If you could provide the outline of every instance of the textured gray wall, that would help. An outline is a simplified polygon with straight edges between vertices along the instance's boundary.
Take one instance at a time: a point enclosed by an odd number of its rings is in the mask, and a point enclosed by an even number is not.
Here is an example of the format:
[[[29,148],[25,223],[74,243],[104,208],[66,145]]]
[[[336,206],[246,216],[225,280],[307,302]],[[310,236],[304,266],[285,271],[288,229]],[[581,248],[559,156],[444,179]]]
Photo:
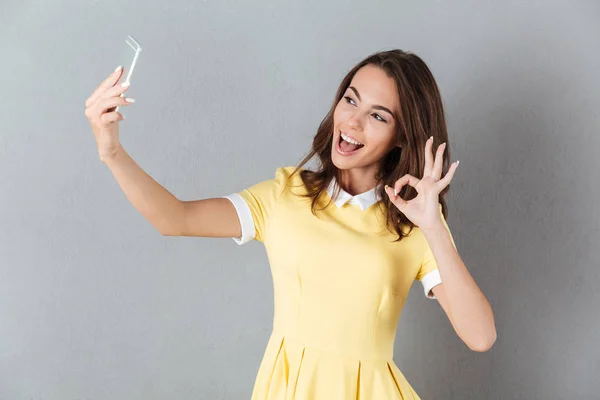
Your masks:
[[[415,51],[428,63],[439,83],[447,110],[452,158],[461,160],[449,197],[449,222],[462,258],[494,308],[498,332],[497,344],[488,353],[472,353],[459,339],[436,301],[425,299],[416,282],[399,324],[395,360],[422,399],[597,399],[600,372],[599,263],[599,181],[600,5],[596,2],[510,2],[302,1],[287,4],[274,1],[78,1],[28,2],[3,0],[0,9],[0,102],[0,400],[108,399],[248,399],[272,323],[272,281],[264,248],[258,242],[239,247],[230,239],[162,237],[128,202],[107,167],[99,161],[91,129],[83,113],[85,100],[117,63],[115,55],[129,33],[145,46],[128,94],[138,101],[125,109],[121,130],[122,144],[143,169],[182,200],[217,197],[272,177],[277,166],[295,164],[306,151],[344,73],[372,51],[396,48]]]

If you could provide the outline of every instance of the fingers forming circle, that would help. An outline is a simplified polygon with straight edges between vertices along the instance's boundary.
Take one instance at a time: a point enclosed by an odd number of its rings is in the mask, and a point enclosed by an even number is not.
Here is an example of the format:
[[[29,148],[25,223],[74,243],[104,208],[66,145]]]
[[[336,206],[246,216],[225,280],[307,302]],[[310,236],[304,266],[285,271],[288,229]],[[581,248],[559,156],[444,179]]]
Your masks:
[[[396,181],[394,185],[395,194],[397,195],[401,191],[402,187],[406,185],[407,184],[415,188],[416,190],[416,187],[420,181],[419,179],[409,174],[405,174],[405,175]]]

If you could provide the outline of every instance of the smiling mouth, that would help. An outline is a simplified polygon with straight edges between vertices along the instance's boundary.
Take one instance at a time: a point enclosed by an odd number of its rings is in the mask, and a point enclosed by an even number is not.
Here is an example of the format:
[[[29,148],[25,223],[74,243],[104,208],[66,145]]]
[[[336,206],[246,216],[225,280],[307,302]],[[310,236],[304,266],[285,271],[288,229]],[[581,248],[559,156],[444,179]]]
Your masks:
[[[357,144],[351,143],[345,140],[342,136],[342,132],[340,131],[337,145],[340,150],[345,153],[350,153],[360,149],[364,147],[364,144]]]

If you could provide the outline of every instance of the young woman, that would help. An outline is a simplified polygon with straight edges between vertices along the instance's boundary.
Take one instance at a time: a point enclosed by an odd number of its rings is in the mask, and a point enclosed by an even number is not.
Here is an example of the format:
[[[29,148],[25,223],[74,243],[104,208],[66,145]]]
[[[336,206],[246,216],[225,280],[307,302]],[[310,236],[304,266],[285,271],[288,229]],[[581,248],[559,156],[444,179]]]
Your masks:
[[[274,286],[274,311],[273,330],[256,377],[252,400],[411,399],[420,399],[392,359],[397,323],[413,280],[420,280],[427,298],[437,299],[459,336],[471,350],[486,351],[495,343],[496,333],[492,309],[460,258],[446,221],[447,210],[444,198],[459,162],[448,165],[447,132],[440,93],[430,70],[417,55],[399,50],[374,53],[355,66],[341,82],[331,108],[317,130],[310,152],[299,165],[276,168],[274,177],[224,197],[182,202],[151,178],[129,157],[118,141],[118,123],[123,117],[109,108],[132,103],[119,95],[128,89],[117,84],[122,70],[112,73],[86,101],[86,114],[93,128],[101,160],[110,168],[129,200],[164,236],[232,237],[239,245],[254,239],[264,244],[270,263]],[[317,155],[320,167],[314,172],[301,167]]]

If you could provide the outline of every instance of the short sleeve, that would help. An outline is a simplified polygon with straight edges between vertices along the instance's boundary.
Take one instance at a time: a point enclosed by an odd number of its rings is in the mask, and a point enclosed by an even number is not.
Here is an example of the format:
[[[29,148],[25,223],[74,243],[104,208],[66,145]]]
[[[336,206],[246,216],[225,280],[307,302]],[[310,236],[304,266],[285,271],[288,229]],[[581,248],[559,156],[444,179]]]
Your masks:
[[[422,284],[425,296],[431,299],[437,299],[430,290],[442,282],[437,263],[430,246],[425,239],[425,251],[421,265],[416,277]],[[455,242],[445,219],[443,216],[441,203],[439,205],[439,210],[444,226],[448,230],[453,246],[456,248]]]
[[[240,222],[242,234],[240,238],[232,238],[237,244],[241,245],[253,240],[263,242],[267,231],[269,217],[282,192],[285,188],[285,184],[293,167],[279,167],[276,170],[273,178],[259,182],[245,189],[238,193],[233,193],[227,196],[221,196],[230,200],[236,209]]]

